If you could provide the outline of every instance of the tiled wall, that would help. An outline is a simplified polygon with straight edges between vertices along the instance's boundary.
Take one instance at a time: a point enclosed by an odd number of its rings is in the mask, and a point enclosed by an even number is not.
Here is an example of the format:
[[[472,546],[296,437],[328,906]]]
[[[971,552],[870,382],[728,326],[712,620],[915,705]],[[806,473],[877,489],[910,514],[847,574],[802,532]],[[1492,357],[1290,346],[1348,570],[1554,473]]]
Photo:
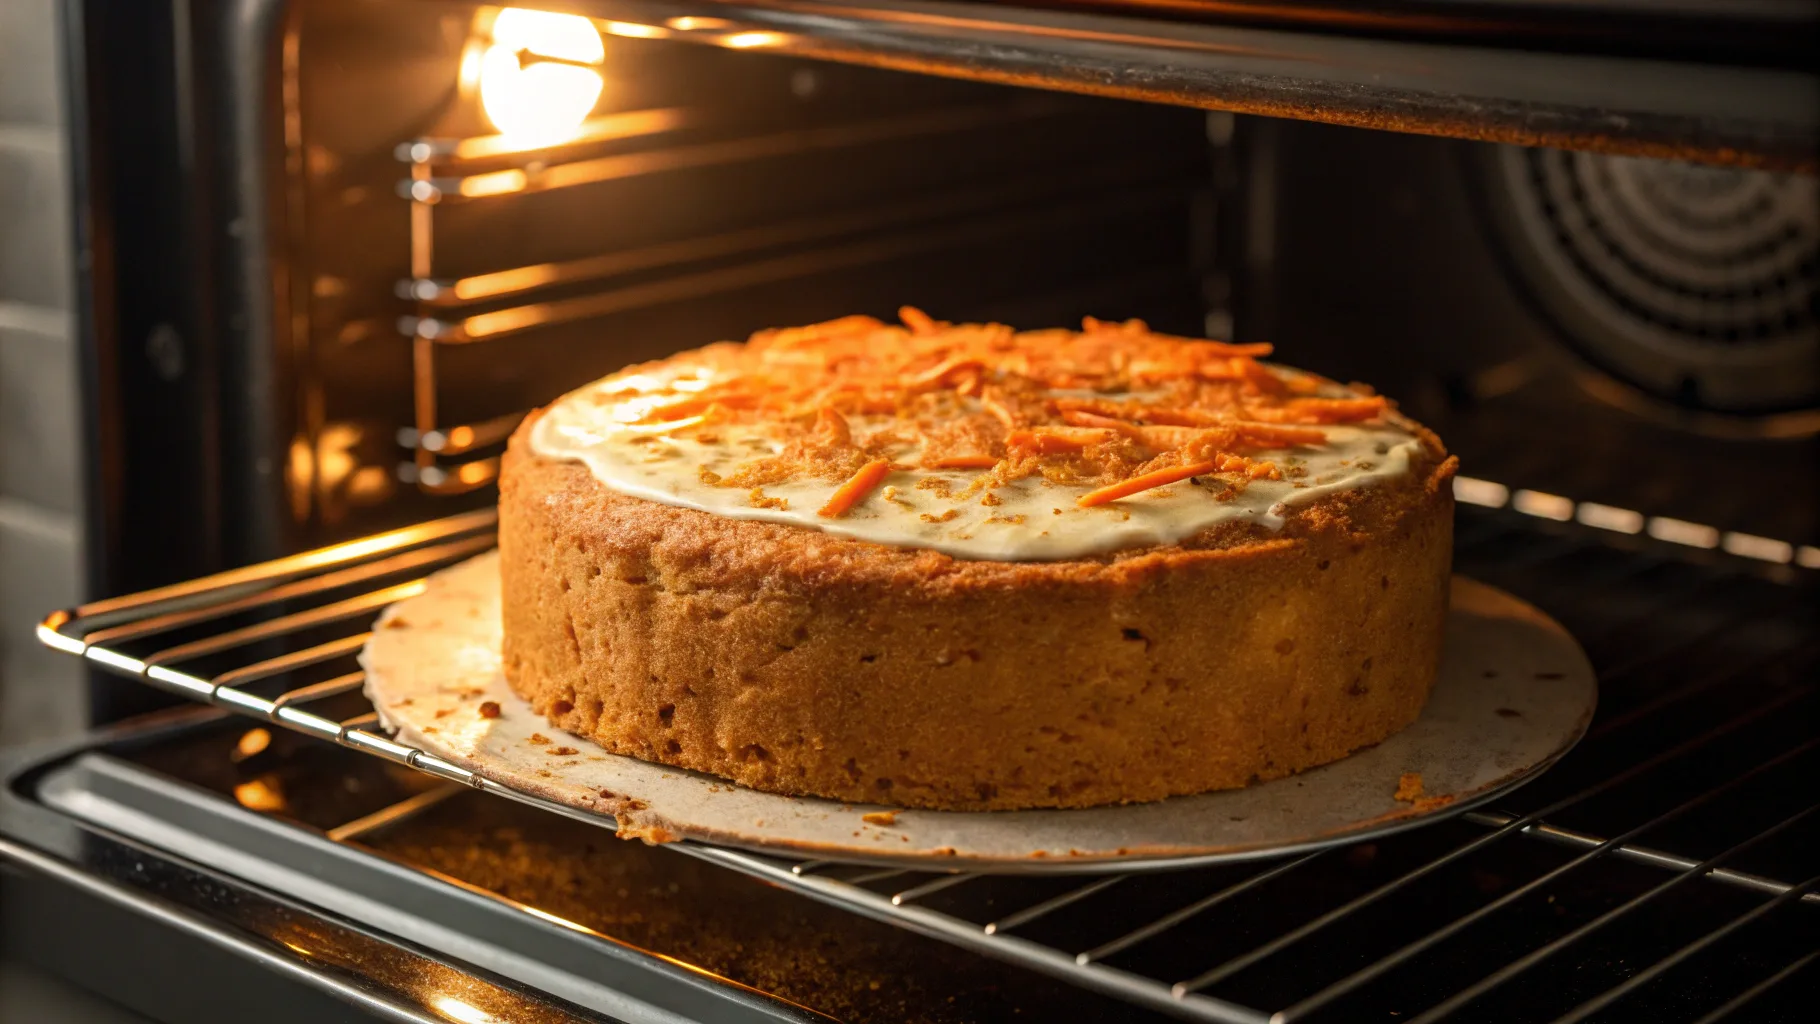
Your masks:
[[[80,673],[74,660],[41,649],[31,637],[31,626],[45,610],[73,603],[79,596],[81,564],[79,517],[81,499],[67,169],[56,0],[0,0],[0,745],[58,734],[82,727],[85,714]]]

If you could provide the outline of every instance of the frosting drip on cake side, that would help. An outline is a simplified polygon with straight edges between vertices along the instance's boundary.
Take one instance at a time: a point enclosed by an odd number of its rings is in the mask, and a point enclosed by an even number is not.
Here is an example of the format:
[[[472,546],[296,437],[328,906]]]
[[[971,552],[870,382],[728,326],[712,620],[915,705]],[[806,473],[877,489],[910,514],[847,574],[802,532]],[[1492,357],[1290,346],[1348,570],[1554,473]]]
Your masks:
[[[606,487],[629,496],[733,518],[789,524],[879,544],[936,550],[959,558],[1010,561],[1061,560],[1138,547],[1177,543],[1208,528],[1236,519],[1280,527],[1289,508],[1327,494],[1356,489],[1406,474],[1423,443],[1409,431],[1386,421],[1322,425],[1325,441],[1292,447],[1247,449],[1247,455],[1278,466],[1282,477],[1245,479],[1242,474],[1208,473],[1086,508],[1076,503],[1095,487],[1027,476],[985,488],[987,469],[921,469],[923,443],[892,416],[848,415],[852,436],[880,438],[871,443],[893,469],[852,508],[839,516],[818,515],[841,483],[805,474],[755,488],[724,484],[745,464],[781,452],[783,445],[759,425],[728,423],[689,431],[675,419],[652,425],[641,423],[651,411],[707,383],[683,370],[665,375],[639,371],[607,378],[564,397],[546,410],[530,431],[530,450],[547,459],[581,462]],[[1141,395],[1056,390],[1051,395],[1120,401]],[[1318,394],[1343,398],[1356,394],[1322,380]],[[1270,368],[1286,379],[1318,379],[1282,368]]]

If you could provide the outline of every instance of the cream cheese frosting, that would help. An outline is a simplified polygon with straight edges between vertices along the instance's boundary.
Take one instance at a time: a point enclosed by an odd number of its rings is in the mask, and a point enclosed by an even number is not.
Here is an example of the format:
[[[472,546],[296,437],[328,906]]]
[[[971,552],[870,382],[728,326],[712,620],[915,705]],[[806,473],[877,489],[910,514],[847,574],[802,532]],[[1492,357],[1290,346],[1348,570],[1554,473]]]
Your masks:
[[[1281,467],[1283,478],[1234,482],[1214,474],[1178,481],[1100,505],[1079,508],[1076,501],[1093,489],[1030,476],[986,488],[982,469],[918,469],[921,446],[915,436],[895,438],[882,449],[894,468],[863,500],[838,518],[817,514],[840,483],[805,475],[755,489],[719,484],[745,463],[777,453],[783,445],[754,425],[729,424],[692,435],[671,421],[660,431],[639,422],[662,401],[651,396],[696,390],[706,384],[690,376],[633,372],[609,377],[569,394],[545,410],[530,431],[530,448],[538,457],[582,463],[606,487],[629,496],[732,518],[788,524],[878,544],[929,549],[966,559],[1013,561],[1064,560],[1135,547],[1173,544],[1235,518],[1276,529],[1290,508],[1328,494],[1361,488],[1408,473],[1422,443],[1413,433],[1389,421],[1324,425],[1325,443],[1250,452]],[[888,417],[855,415],[848,417],[855,437],[890,431],[900,424]],[[1356,393],[1324,381],[1320,392],[1333,398]],[[1270,371],[1285,377],[1307,376],[1279,366]],[[1131,396],[1098,393],[1097,397],[1115,400]]]

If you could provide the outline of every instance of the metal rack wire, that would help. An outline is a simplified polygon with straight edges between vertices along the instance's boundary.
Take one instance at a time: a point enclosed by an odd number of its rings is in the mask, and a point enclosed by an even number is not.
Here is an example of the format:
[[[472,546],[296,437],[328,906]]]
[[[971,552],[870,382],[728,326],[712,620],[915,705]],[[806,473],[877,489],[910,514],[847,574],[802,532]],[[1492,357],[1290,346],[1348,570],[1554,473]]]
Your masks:
[[[837,906],[1181,1018],[1237,1024],[1287,1024],[1351,1008],[1353,1000],[1429,961],[1480,924],[1503,919],[1558,888],[1624,865],[1636,871],[1595,913],[1543,932],[1546,937],[1500,956],[1491,968],[1453,977],[1408,1020],[1434,1022],[1503,995],[1549,963],[1702,890],[1729,900],[1707,929],[1681,943],[1638,954],[1637,966],[1549,1016],[1582,1021],[1651,986],[1737,937],[1820,907],[1820,875],[1791,838],[1811,834],[1820,805],[1809,781],[1820,740],[1801,724],[1816,708],[1812,675],[1820,650],[1800,623],[1815,601],[1803,549],[1777,558],[1690,550],[1704,568],[1662,556],[1665,545],[1621,532],[1615,549],[1549,502],[1529,501],[1496,513],[1466,510],[1458,540],[1462,568],[1496,583],[1500,573],[1559,579],[1594,616],[1578,633],[1599,664],[1608,706],[1577,758],[1517,795],[1515,807],[1477,812],[1411,835],[1421,850],[1365,886],[1311,897],[1356,846],[1219,869],[1158,903],[1149,878],[1131,875],[1034,880],[806,862],[686,842],[671,848]],[[489,509],[52,615],[38,629],[44,643],[158,687],[416,769],[452,783],[328,831],[343,842],[398,823],[470,787],[598,825],[608,820],[518,792],[375,732],[371,713],[338,720],[309,709],[360,687],[361,674],[345,670],[380,607],[421,591],[425,574],[491,547],[496,516]],[[1513,846],[1555,855],[1451,917],[1416,914],[1421,891]],[[1723,993],[1701,1020],[1721,1020],[1812,973],[1811,922],[1763,970]],[[1262,900],[1301,905],[1302,914],[1242,942],[1208,942],[1203,928]],[[1416,915],[1422,922],[1334,958],[1332,943],[1388,913]],[[1640,626],[1679,610],[1696,617],[1673,643],[1639,648],[1632,640]],[[1706,814],[1732,805],[1756,808],[1745,825],[1720,838],[1697,835]],[[1777,637],[1745,656],[1707,651],[1712,639],[1754,629]],[[1297,966],[1294,990],[1259,992],[1247,979],[1286,962]],[[1644,685],[1680,661],[1713,663],[1666,688]],[[1729,697],[1743,682],[1774,677],[1748,699]],[[1485,482],[1467,481],[1467,497],[1492,505]]]

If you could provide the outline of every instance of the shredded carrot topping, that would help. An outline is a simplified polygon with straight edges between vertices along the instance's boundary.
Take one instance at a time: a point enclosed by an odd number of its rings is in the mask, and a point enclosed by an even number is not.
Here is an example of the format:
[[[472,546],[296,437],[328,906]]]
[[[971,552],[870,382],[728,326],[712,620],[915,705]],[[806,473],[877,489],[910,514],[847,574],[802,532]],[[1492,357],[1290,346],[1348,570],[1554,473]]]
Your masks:
[[[1069,411],[1063,413],[1064,422],[1073,425],[1108,429],[1140,439],[1144,439],[1143,428],[1121,420],[1084,411]]]
[[[890,460],[880,458],[867,463],[835,491],[826,504],[818,511],[818,515],[831,518],[841,516],[871,493],[891,471]]]
[[[1150,472],[1097,489],[1081,496],[1077,501],[1078,507],[1091,507],[1134,495],[1143,491],[1200,475],[1215,472],[1219,465],[1214,460],[1183,466],[1179,466]]]
[[[1078,504],[1092,507],[1200,473],[1222,474],[1225,487],[1241,490],[1252,479],[1279,479],[1296,464],[1250,458],[1251,454],[1324,444],[1329,426],[1384,421],[1393,408],[1380,396],[1260,362],[1271,346],[1182,338],[1154,332],[1144,322],[1085,320],[1081,330],[1016,331],[1001,324],[944,323],[913,307],[902,308],[902,327],[862,316],[758,333],[745,344],[724,343],[628,371],[595,400],[614,404],[614,428],[628,436],[722,438],[729,427],[754,428],[768,440],[743,464],[700,478],[709,485],[753,490],[807,477],[840,484],[819,514],[837,518],[865,499],[901,459],[926,469],[974,470],[970,495],[1030,477],[1090,490]]]
[[[1008,448],[1038,455],[1049,455],[1081,451],[1090,445],[1107,442],[1113,435],[1111,431],[1060,427],[1048,427],[1032,431],[1020,431],[1009,434],[1005,440]]]

